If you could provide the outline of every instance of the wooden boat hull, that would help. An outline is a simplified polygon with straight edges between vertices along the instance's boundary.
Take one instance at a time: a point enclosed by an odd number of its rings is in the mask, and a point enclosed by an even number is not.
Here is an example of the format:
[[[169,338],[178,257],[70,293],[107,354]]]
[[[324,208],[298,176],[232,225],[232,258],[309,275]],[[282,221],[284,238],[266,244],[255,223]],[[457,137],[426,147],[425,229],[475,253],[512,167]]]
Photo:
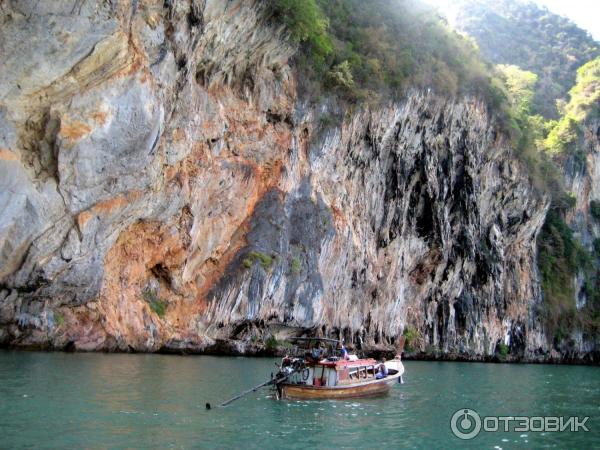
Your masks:
[[[307,385],[285,384],[280,385],[281,389],[281,398],[285,399],[306,400],[331,399],[341,399],[365,397],[376,396],[386,394],[394,383],[398,383],[401,373],[396,373],[385,378],[377,380],[371,380],[363,382],[340,386],[330,387],[324,387]]]

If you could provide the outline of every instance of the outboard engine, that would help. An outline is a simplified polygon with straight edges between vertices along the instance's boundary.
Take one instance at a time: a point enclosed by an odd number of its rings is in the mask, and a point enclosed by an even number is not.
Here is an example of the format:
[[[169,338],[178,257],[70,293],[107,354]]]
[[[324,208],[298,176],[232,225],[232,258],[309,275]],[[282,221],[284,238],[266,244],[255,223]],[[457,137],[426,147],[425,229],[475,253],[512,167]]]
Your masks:
[[[291,375],[298,372],[302,371],[305,367],[305,363],[303,359],[299,358],[291,358],[287,356],[282,359],[282,362],[280,368],[275,377],[277,379],[282,379],[283,382]]]
[[[306,369],[305,361],[301,358],[291,358],[287,356],[282,359],[282,362],[279,370],[274,377],[273,382],[275,390],[275,394],[277,399],[281,398],[281,384],[287,381],[293,374],[298,373]]]

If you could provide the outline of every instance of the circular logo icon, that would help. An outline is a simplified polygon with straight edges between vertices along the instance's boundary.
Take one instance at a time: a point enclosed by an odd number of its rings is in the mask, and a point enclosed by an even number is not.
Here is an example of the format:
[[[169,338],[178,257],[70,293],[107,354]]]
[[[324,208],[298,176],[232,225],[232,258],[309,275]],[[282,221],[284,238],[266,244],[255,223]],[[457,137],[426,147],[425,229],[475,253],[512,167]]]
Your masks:
[[[481,429],[481,419],[479,415],[476,411],[469,409],[460,409],[454,413],[451,419],[451,429],[454,435],[459,438],[465,440],[469,440],[475,438],[479,433]]]

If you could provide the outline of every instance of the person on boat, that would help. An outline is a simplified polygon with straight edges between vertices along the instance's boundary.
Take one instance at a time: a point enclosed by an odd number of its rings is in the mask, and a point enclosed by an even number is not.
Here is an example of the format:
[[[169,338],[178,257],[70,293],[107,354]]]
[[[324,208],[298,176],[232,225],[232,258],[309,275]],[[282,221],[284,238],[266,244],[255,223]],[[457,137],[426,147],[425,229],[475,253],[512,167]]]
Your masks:
[[[384,378],[388,376],[388,370],[385,364],[385,358],[384,358],[382,363],[380,364],[378,374],[377,372],[376,379],[380,379]]]
[[[341,355],[343,360],[347,360],[349,359],[348,352],[344,344],[342,344],[341,351]]]
[[[321,359],[322,353],[322,349],[318,347],[314,347],[311,351],[311,356],[313,360],[317,361]]]

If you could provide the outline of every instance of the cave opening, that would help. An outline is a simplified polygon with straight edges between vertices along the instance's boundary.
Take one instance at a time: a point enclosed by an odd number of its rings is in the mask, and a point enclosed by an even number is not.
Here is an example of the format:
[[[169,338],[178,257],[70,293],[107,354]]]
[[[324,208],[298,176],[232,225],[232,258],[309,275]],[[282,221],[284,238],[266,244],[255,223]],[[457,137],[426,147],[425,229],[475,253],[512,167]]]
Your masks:
[[[163,263],[158,263],[149,270],[157,280],[162,284],[164,284],[170,287],[172,280],[170,272]]]

